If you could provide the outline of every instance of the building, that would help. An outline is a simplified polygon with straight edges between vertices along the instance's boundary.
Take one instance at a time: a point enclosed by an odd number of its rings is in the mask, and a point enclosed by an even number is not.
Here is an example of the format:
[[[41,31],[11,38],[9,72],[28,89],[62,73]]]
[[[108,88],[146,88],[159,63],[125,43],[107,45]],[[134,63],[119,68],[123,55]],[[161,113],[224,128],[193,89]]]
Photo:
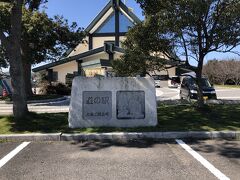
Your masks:
[[[81,75],[89,77],[100,75],[104,76],[112,72],[111,62],[112,60],[120,58],[120,56],[124,54],[124,49],[122,49],[122,43],[125,39],[125,36],[128,30],[137,23],[141,22],[139,18],[133,13],[131,9],[126,6],[121,0],[110,0],[109,2],[103,9],[89,25],[86,29],[87,34],[86,41],[80,44],[73,50],[70,53],[67,57],[55,62],[50,63],[33,69],[33,72],[46,72],[49,80],[58,82],[67,83],[69,78],[70,79],[76,75]],[[171,69],[171,74],[174,75],[175,73],[175,68]],[[164,74],[167,72],[163,72],[163,76]]]

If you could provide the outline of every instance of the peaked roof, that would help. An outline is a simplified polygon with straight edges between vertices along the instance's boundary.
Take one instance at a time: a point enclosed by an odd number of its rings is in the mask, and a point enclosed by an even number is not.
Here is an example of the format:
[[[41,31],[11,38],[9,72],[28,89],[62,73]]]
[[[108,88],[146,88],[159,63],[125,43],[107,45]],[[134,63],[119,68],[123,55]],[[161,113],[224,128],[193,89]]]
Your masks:
[[[90,32],[105,15],[106,17],[106,13],[113,11],[117,8],[121,11],[127,16],[129,16],[126,18],[131,18],[131,21],[133,21],[136,23],[140,23],[141,21],[124,3],[123,4],[121,0],[110,0],[109,2],[103,9],[90,24],[86,29],[85,31],[89,33],[91,33]],[[59,61],[54,62],[38,67],[32,69],[34,73],[42,70],[47,69],[66,63],[76,60],[77,61],[81,61],[81,57],[82,58],[99,53],[104,52],[104,46],[98,48],[89,50],[89,51],[72,56],[60,59]],[[113,51],[116,52],[120,53],[124,53],[124,49],[121,48],[115,45]]]
[[[103,9],[95,18],[89,25],[85,30],[86,32],[90,32],[93,28],[102,18],[109,10],[111,8],[115,9],[116,7],[116,1],[118,1],[117,5],[118,7],[116,8],[121,8],[128,16],[134,20],[134,22],[139,23],[142,21],[126,6],[121,0],[110,0],[109,2]]]

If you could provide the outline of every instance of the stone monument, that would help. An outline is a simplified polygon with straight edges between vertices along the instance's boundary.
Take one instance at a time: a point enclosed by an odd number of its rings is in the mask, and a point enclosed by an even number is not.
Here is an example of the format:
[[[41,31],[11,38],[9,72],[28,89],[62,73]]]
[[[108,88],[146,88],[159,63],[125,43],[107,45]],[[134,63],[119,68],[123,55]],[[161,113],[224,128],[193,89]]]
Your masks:
[[[91,78],[78,76],[74,78],[72,88],[69,118],[69,127],[73,128],[86,127],[128,127],[151,126],[157,126],[156,94],[153,78],[143,78],[139,77],[133,78],[129,77],[97,77]]]

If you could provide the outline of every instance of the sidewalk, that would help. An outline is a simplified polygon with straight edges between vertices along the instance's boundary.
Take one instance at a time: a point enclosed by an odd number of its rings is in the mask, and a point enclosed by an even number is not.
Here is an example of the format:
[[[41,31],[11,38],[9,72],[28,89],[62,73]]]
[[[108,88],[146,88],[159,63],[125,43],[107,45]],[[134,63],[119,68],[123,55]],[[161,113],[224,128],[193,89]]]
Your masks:
[[[43,103],[50,103],[64,101],[70,99],[70,98],[69,96],[65,96],[63,97],[52,99],[37,100],[31,100],[27,101],[28,104],[32,104]],[[0,100],[0,104],[12,104],[12,101],[6,101]]]
[[[69,109],[70,97],[64,96],[64,97],[53,99],[40,100],[28,101],[28,107],[30,112],[43,113],[54,113],[69,112]],[[0,101],[0,115],[11,115],[13,114],[12,109],[12,103],[10,102]]]

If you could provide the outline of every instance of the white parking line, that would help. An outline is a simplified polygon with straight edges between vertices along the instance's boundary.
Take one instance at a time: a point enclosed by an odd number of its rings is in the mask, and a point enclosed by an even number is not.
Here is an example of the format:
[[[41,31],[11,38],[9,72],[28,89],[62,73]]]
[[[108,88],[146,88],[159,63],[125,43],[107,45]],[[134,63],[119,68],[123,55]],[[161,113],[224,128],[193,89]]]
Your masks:
[[[227,89],[216,89],[217,92],[225,92],[235,90],[240,91],[240,89],[236,88],[231,88]]]
[[[2,167],[10,160],[23,149],[31,142],[24,142],[17,147],[4,157],[0,160],[0,168]]]
[[[190,154],[197,160],[206,168],[219,179],[222,180],[229,180],[231,179],[226,176],[221,172],[205,159],[199,154],[195,151],[189,146],[182,141],[183,140],[176,139],[176,142],[184,149]]]
[[[156,89],[156,96],[162,96],[163,92],[160,90]]]

